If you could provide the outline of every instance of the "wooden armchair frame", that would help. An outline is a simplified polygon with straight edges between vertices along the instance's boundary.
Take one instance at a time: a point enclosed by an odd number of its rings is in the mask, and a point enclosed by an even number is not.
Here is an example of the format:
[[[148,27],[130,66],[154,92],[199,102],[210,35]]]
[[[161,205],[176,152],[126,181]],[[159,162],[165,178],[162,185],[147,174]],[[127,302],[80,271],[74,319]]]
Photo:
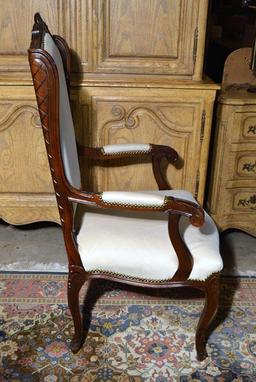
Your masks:
[[[74,321],[75,333],[71,345],[72,352],[76,353],[81,347],[85,339],[84,330],[79,305],[79,291],[86,280],[100,278],[138,286],[154,288],[165,288],[190,287],[199,289],[205,293],[205,305],[196,330],[196,347],[198,360],[203,360],[207,355],[205,347],[205,340],[206,332],[216,313],[218,305],[219,289],[219,273],[214,273],[204,281],[188,280],[193,264],[193,259],[179,232],[179,220],[182,215],[187,216],[192,224],[199,227],[204,223],[204,211],[198,204],[172,197],[166,197],[162,207],[149,207],[134,205],[125,205],[121,203],[108,204],[102,198],[100,193],[95,193],[78,190],[70,185],[65,176],[61,154],[59,124],[59,80],[57,68],[52,58],[43,48],[43,35],[50,32],[38,13],[36,14],[32,35],[31,47],[28,51],[29,59],[33,80],[44,136],[46,148],[62,226],[69,264],[68,289],[68,303]],[[74,202],[101,208],[116,208],[122,210],[127,209],[139,211],[160,211],[169,213],[169,236],[179,260],[179,267],[173,278],[156,282],[145,279],[139,279],[109,272],[86,272],[82,264],[78,250],[73,225],[73,209],[72,205]],[[146,155],[151,158],[154,175],[160,190],[165,190],[169,188],[161,172],[160,163],[165,156],[172,164],[177,160],[178,156],[175,150],[169,147],[151,144],[148,152],[119,153],[118,157],[128,157],[142,155]],[[70,52],[65,40],[58,36],[52,36],[61,54],[65,71],[66,81],[69,89],[70,71]],[[78,145],[78,153],[91,159],[100,160],[112,160],[117,155],[105,155],[103,148],[92,148]]]

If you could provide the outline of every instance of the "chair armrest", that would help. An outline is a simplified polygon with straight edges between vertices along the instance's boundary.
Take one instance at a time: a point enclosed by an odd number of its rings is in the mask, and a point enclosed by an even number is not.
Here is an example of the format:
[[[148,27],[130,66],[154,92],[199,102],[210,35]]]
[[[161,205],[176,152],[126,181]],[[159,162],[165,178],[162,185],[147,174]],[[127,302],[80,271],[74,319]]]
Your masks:
[[[157,156],[166,157],[169,161],[173,163],[177,161],[178,157],[177,152],[172,148],[168,146],[163,145],[147,144],[136,143],[132,144],[125,144],[107,145],[100,147],[96,147],[94,148],[81,145],[77,142],[78,154],[82,156],[86,156],[91,159],[100,160],[109,160],[118,158],[133,157],[144,156],[144,155],[152,157]]]
[[[106,145],[101,148],[102,152],[104,156],[133,156],[149,154],[150,153],[152,149],[150,144],[134,143],[132,144],[120,144]]]
[[[165,196],[148,193],[138,192],[126,192],[112,191],[102,192],[100,197],[103,204],[110,206],[118,206],[127,208],[131,207],[132,208],[147,208],[160,210],[164,209],[166,203]]]
[[[97,206],[100,208],[106,208],[125,209],[141,211],[157,211],[168,212],[172,214],[187,216],[189,219],[192,225],[199,227],[204,224],[204,211],[200,205],[187,200],[173,197],[140,192],[111,192],[111,191],[100,193],[85,193],[77,190],[71,193],[68,199],[73,202]]]

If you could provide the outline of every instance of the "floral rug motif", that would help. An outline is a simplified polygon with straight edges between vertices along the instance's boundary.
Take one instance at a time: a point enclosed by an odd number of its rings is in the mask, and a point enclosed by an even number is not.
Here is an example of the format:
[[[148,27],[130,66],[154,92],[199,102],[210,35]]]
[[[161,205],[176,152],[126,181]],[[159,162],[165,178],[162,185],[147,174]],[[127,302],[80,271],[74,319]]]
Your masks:
[[[68,350],[73,331],[73,326],[66,299],[66,275],[42,274],[12,274],[2,273],[0,277],[0,382],[35,382],[39,381],[50,382],[167,382],[178,381],[185,382],[256,381],[256,279],[240,278],[223,278],[221,283],[222,289],[219,313],[207,343],[208,358],[202,362],[197,362],[194,347],[194,339],[197,322],[203,306],[203,298],[191,299],[186,294],[175,291],[157,291],[145,294],[145,291],[134,288],[126,288],[116,284],[107,282],[100,282],[93,288],[95,295],[100,295],[93,307],[91,317],[87,313],[85,323],[90,323],[89,330],[84,346],[76,356]],[[89,303],[85,305],[84,310],[94,303],[93,298],[89,296]],[[87,287],[82,290],[81,305]]]

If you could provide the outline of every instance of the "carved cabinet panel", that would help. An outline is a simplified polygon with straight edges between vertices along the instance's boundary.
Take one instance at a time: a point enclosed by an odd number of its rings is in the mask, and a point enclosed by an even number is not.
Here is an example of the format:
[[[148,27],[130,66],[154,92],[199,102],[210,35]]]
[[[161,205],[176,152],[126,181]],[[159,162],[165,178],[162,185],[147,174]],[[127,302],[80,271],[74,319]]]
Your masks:
[[[17,224],[32,220],[33,210],[36,211],[35,220],[52,220],[58,221],[58,215],[56,214],[55,199],[52,194],[53,190],[42,133],[41,126],[32,88],[22,87],[10,87],[0,88],[0,195],[0,217],[10,222]],[[38,199],[41,200],[41,219],[40,218],[40,202],[37,206]],[[18,212],[20,203],[23,211]]]
[[[39,11],[46,21],[52,33],[59,34],[65,38],[73,51],[73,73],[79,73],[79,78],[86,78],[85,73],[121,73],[164,74],[179,78],[194,79],[198,80],[202,78],[202,71],[208,0],[43,0],[11,0],[1,3],[0,12],[0,71],[6,73],[12,71],[21,79],[20,72],[26,72],[27,78],[30,77],[26,54],[30,41],[30,35],[34,13]]]
[[[256,219],[256,129],[254,130],[256,123],[256,99],[255,95],[246,92],[245,90],[236,91],[236,95],[227,93],[220,97],[218,108],[218,120],[215,141],[215,151],[213,161],[210,191],[208,199],[208,208],[214,219],[221,229],[235,228],[244,230],[252,234],[256,235],[256,227],[255,223]]]
[[[117,90],[113,89],[87,88],[81,95],[82,103],[89,103],[91,112],[91,122],[89,130],[85,136],[86,143],[93,146],[100,146],[111,143],[128,143],[135,142],[171,145],[179,154],[180,158],[176,167],[169,165],[166,169],[166,176],[171,187],[177,189],[181,188],[189,190],[202,201],[203,197],[206,168],[203,163],[207,160],[210,127],[209,123],[210,119],[205,120],[207,116],[211,117],[211,103],[215,92],[209,95],[208,91],[161,89],[148,89],[147,93],[139,89],[126,88]],[[109,190],[138,190],[157,189],[150,163],[142,160],[129,163],[120,160],[115,162],[115,168],[106,163],[104,167],[95,165],[91,170],[91,188],[96,191]]]
[[[98,47],[96,57],[96,69],[100,71],[135,73],[160,73],[193,76],[195,63],[196,63],[199,15],[200,11],[200,1],[182,0],[164,1],[154,0],[102,0],[97,2],[96,12],[99,21],[97,27],[97,37]]]

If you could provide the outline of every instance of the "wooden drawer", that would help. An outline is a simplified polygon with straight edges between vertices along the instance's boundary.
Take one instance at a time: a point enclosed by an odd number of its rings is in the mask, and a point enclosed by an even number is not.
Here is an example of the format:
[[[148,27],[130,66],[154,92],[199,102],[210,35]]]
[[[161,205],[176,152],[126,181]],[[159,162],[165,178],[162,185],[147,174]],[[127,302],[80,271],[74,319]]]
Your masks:
[[[252,112],[245,112],[247,111],[239,112],[235,112],[234,115],[233,124],[233,128],[231,131],[231,142],[242,142],[240,143],[247,142],[255,142],[256,144],[256,115],[255,110]]]
[[[236,164],[235,169],[236,167],[236,173],[239,177],[251,179],[256,179],[256,144],[255,146],[255,150],[251,152],[248,152],[238,153],[236,157]]]
[[[232,201],[233,207],[233,211],[239,213],[255,213],[256,215],[256,186],[255,188],[249,189],[244,188],[240,190],[234,190],[232,191],[233,199],[233,203]]]
[[[224,175],[226,180],[227,181],[247,180],[252,180],[252,181],[256,179],[256,144],[242,144],[230,145],[226,144],[225,149],[229,153],[224,154],[225,166],[226,167],[222,170],[226,173],[222,175]]]
[[[232,188],[226,188],[222,190],[217,198],[218,209],[217,211],[219,216],[223,218],[219,218],[219,222],[224,221],[228,217],[235,215],[240,216],[238,215],[245,214],[248,216],[248,214],[254,214],[254,218],[255,220],[256,208],[256,187],[252,187],[254,186],[247,187],[240,184],[240,187]],[[254,185],[256,186],[256,181]]]
[[[219,207],[214,210],[210,205],[210,213],[212,217],[215,221],[219,229],[223,230],[233,228],[239,229],[247,232],[252,235],[256,235],[256,223],[255,225],[256,217],[256,187],[249,188],[241,186],[241,188],[226,189],[222,189],[217,200],[217,206]]]

